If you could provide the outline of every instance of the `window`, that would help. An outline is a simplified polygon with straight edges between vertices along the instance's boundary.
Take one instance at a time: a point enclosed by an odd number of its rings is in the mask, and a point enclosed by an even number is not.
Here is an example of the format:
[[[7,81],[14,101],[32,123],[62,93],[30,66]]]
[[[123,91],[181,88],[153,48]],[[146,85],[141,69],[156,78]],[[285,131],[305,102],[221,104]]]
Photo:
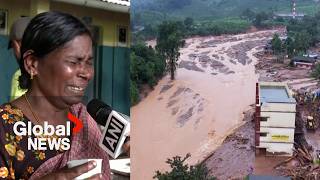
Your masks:
[[[267,133],[265,132],[260,132],[260,137],[266,137],[267,135]]]
[[[118,45],[123,46],[127,46],[127,35],[128,37],[127,32],[127,27],[121,26],[119,26],[118,29]]]
[[[7,29],[7,10],[1,10],[0,8],[0,34],[6,35]]]

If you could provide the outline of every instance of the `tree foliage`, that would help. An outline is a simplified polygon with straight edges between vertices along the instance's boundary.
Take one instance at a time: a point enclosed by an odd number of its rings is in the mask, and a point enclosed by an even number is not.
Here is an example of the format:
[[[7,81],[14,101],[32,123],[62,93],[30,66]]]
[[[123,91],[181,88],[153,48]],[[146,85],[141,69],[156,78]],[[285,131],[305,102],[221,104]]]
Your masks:
[[[289,21],[289,25],[288,23],[287,28],[288,35],[293,41],[293,46],[297,54],[306,52],[308,48],[314,45],[319,42],[320,42],[320,12],[313,17],[307,16],[300,20],[293,19]]]
[[[194,166],[190,166],[186,164],[185,163],[186,159],[190,157],[192,155],[188,154],[183,158],[179,156],[177,156],[167,160],[166,163],[170,165],[171,169],[171,171],[170,172],[166,171],[165,173],[161,173],[160,171],[156,171],[156,175],[152,178],[156,179],[155,178],[159,180],[214,180],[215,178],[209,175],[208,169],[207,169],[205,165],[201,164],[196,165]]]
[[[248,8],[244,10],[240,16],[240,17],[249,21],[253,21],[255,18],[255,12],[254,12],[249,8]]]
[[[314,69],[312,73],[311,72],[311,76],[317,79],[320,79],[320,64],[317,64]]]
[[[156,49],[167,61],[167,70],[170,71],[170,76],[173,81],[175,77],[175,73],[177,65],[177,61],[180,55],[179,51],[181,47],[183,47],[184,43],[182,29],[178,27],[182,26],[181,22],[166,21],[159,25]]]
[[[156,52],[152,47],[148,47],[144,44],[136,44],[138,45],[133,45],[131,48],[131,54],[130,59],[131,63],[130,68],[130,75],[131,83],[130,81],[131,87],[130,86],[131,99],[131,103],[132,105],[136,104],[139,100],[139,90],[141,89],[142,85],[147,84],[151,87],[153,87],[157,82],[164,74],[165,70],[165,59]]]
[[[280,39],[278,34],[274,34],[273,38],[271,42],[272,46],[272,51],[273,49],[274,54],[278,55],[282,53],[283,51],[283,45],[281,39]]]

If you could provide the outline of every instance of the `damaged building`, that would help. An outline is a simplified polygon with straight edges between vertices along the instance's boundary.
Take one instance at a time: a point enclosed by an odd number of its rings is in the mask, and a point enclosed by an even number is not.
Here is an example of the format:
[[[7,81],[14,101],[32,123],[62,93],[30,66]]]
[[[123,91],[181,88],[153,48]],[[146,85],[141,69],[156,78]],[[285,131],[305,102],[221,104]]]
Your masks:
[[[296,102],[286,84],[282,83],[270,82],[260,82],[256,84],[256,103],[255,126],[255,145],[257,151],[265,150],[268,155],[274,155],[291,156],[293,153],[294,138],[295,128],[296,106]]]

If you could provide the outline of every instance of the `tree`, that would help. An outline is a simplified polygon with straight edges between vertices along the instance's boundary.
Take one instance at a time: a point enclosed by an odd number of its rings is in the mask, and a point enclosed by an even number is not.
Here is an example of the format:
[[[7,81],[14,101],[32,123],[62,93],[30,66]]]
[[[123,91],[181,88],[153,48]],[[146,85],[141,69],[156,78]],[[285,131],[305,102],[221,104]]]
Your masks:
[[[291,37],[287,37],[286,41],[285,42],[285,46],[288,57],[291,58],[295,55],[296,55],[295,52],[294,42],[292,38]]]
[[[317,64],[312,73],[311,72],[311,76],[317,79],[320,79],[320,64]]]
[[[278,55],[282,53],[283,51],[283,47],[281,39],[280,39],[278,34],[274,34],[272,41],[271,41],[273,53],[276,55]]]
[[[130,94],[131,106],[132,106],[138,103],[139,99],[140,99],[139,96],[139,92],[136,82],[135,82],[130,79]]]
[[[306,52],[309,47],[310,47],[311,39],[310,34],[309,34],[305,31],[301,31],[303,32],[299,32],[295,34],[294,39],[295,45],[295,49],[299,52],[307,53]]]
[[[215,178],[209,175],[208,169],[207,169],[205,165],[201,164],[199,164],[195,166],[184,165],[185,160],[190,157],[190,154],[187,154],[182,160],[180,156],[173,157],[173,159],[169,159],[165,162],[169,164],[172,169],[171,172],[167,172],[163,173],[156,171],[156,175],[152,178],[156,178],[159,180],[214,180]]]
[[[250,9],[248,8],[244,10],[241,15],[241,18],[245,19],[249,21],[250,21],[254,20],[255,16],[255,13]]]
[[[130,89],[131,105],[135,105],[139,100],[139,91],[143,85],[148,84],[152,88],[163,75],[165,71],[165,59],[161,56],[151,47],[147,47],[145,43],[141,43],[143,44],[138,44],[131,46],[130,63]]]
[[[167,70],[170,70],[171,80],[174,80],[177,63],[177,61],[180,55],[179,51],[181,47],[183,47],[184,44],[183,35],[181,31],[178,27],[180,25],[176,22],[169,21],[171,22],[166,21],[161,24],[160,24],[158,29],[159,29],[158,33],[156,49],[167,61],[166,66],[167,64]]]
[[[185,27],[189,30],[191,30],[192,27],[194,22],[193,18],[189,17],[188,17],[184,20],[184,23]]]
[[[261,13],[257,13],[255,16],[255,18],[253,22],[254,26],[258,27],[262,27],[263,25],[262,23],[263,21],[268,19],[269,18],[267,13],[263,12],[259,12]]]

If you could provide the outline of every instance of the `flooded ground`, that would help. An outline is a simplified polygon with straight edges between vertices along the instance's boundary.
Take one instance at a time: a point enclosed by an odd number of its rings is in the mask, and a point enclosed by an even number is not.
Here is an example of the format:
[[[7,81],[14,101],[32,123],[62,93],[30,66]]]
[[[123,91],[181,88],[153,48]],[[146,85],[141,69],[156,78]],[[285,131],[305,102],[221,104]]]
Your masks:
[[[255,64],[258,60],[254,55],[256,52],[261,51],[264,44],[272,37],[276,30],[268,30],[245,34],[214,37],[205,37],[191,38],[186,40],[186,47],[181,50],[181,55],[175,81],[170,81],[168,77],[164,77],[150,94],[141,102],[131,109],[131,116],[133,120],[132,127],[132,155],[131,159],[132,165],[132,172],[131,177],[134,179],[151,179],[157,170],[164,171],[169,169],[165,163],[166,159],[177,155],[184,156],[188,153],[191,153],[190,164],[200,162],[209,157],[215,149],[220,146],[227,136],[231,134],[235,129],[246,123],[244,120],[244,112],[251,108],[255,101],[255,84],[258,80],[258,76],[255,72]],[[247,173],[248,169],[244,168],[241,173]],[[247,151],[252,151],[250,146]]]

